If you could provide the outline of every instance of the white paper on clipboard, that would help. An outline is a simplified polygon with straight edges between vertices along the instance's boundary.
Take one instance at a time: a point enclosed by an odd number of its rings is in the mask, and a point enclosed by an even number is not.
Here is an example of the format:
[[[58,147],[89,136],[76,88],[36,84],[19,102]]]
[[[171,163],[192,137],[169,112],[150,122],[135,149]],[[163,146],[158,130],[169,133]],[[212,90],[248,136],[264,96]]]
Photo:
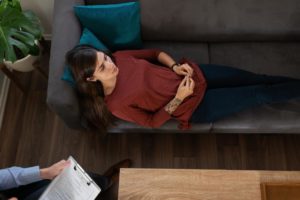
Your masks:
[[[46,190],[39,199],[40,200],[94,200],[101,191],[101,189],[82,168],[75,160],[72,156],[67,159],[71,161],[70,166],[64,169],[61,174],[58,175],[51,183]]]

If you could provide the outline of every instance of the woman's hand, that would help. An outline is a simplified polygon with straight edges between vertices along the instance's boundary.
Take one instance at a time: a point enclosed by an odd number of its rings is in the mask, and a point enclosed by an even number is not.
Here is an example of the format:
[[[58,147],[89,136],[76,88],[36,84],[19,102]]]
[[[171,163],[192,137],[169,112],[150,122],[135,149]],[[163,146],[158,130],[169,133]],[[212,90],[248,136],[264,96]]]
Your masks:
[[[190,76],[190,78],[193,74],[193,70],[192,67],[188,64],[180,64],[182,65],[177,65],[173,67],[174,72],[179,75]]]
[[[51,180],[61,173],[62,172],[64,168],[65,168],[71,165],[70,161],[62,160],[58,162],[47,168],[44,168],[40,170],[40,175],[42,179],[47,179]]]
[[[180,84],[178,88],[177,93],[175,97],[175,98],[179,98],[178,99],[183,101],[184,99],[192,94],[193,94],[193,92],[195,85],[194,80],[189,76],[185,76],[185,77]]]

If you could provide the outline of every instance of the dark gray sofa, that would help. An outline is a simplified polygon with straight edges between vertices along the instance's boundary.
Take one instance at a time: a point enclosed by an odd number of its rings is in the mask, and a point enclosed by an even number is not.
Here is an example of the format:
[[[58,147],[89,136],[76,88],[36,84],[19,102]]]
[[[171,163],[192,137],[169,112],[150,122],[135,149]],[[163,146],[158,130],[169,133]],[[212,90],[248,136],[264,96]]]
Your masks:
[[[258,73],[274,75],[284,75],[300,79],[300,1],[296,0],[253,0],[249,1],[231,0],[216,1],[208,0],[141,0],[141,17],[142,37],[144,41],[145,48],[160,48],[173,56],[177,60],[184,56],[193,60],[198,63],[207,63],[228,65]],[[73,5],[78,4],[84,4],[84,0],[55,0],[53,30],[48,88],[47,102],[51,109],[60,116],[69,127],[76,129],[82,128],[79,111],[78,102],[74,89],[60,79],[64,66],[64,54],[78,43],[81,32],[81,27],[73,12]],[[247,110],[211,124],[192,124],[193,128],[187,132],[194,133],[300,133],[300,100],[293,100],[285,103],[267,105],[253,109]],[[176,121],[171,120],[158,129],[145,128],[120,120],[117,127],[109,130],[109,132],[154,132],[158,133],[167,132],[179,132]],[[115,3],[124,1],[101,0],[87,1],[87,3],[95,4],[100,3]]]

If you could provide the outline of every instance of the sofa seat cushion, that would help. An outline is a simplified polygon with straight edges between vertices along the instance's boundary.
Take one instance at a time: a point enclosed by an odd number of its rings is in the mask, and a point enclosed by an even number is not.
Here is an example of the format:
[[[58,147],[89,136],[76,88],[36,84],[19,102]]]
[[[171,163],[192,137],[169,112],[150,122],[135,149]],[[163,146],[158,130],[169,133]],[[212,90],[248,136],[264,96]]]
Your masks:
[[[177,62],[183,57],[190,59],[197,63],[208,63],[209,61],[208,51],[208,47],[207,43],[193,43],[171,42],[158,42],[144,41],[144,48],[153,48],[160,49],[171,55]],[[158,129],[147,128],[128,122],[122,121],[124,120],[119,120],[116,127],[110,129],[109,131],[110,133],[131,132],[160,132],[158,131],[167,132],[181,132],[178,128],[178,122],[174,120],[170,120]],[[209,132],[213,124],[207,123],[209,124],[192,124],[192,128],[187,132],[194,133]]]
[[[208,43],[198,43],[172,42],[166,42],[144,41],[144,48],[155,48],[164,51],[169,54],[177,61],[184,57],[193,61],[196,63],[208,63],[209,61]]]
[[[300,73],[299,69],[300,60],[296,55],[300,50],[300,45],[280,43],[230,43],[228,44],[210,44],[211,60],[212,64],[218,64],[227,65],[247,70],[258,73],[263,73],[273,75],[283,75],[297,78]],[[291,101],[279,104],[270,104],[247,110],[218,121],[214,123],[192,124],[192,128],[185,132],[192,133],[202,133],[206,132],[223,133],[296,133],[300,131],[300,100],[291,100]],[[177,60],[184,56],[193,60],[198,63],[209,63],[208,49],[208,45],[204,43],[195,43],[191,44],[185,43],[157,42],[145,42],[145,48],[159,48],[173,56]],[[110,130],[109,133],[132,132],[180,132],[177,128],[177,121],[171,120],[158,129],[145,128],[132,123],[126,122],[120,120],[117,127]],[[287,63],[284,68],[282,63]],[[263,52],[267,52],[265,55]]]
[[[173,119],[171,119],[160,127],[158,128],[151,128],[145,127],[121,120],[117,120],[117,126],[112,128],[108,130],[108,133],[130,133],[128,132],[137,133],[182,133],[182,130],[178,129],[178,122]],[[206,133],[211,131],[212,127],[212,123],[204,123],[202,124],[192,124],[192,128],[183,132],[187,133]]]
[[[285,103],[275,103],[262,106],[253,109],[249,109],[218,121],[213,123],[212,132],[215,133],[300,133],[300,99],[295,99]]]
[[[300,79],[300,43],[270,43],[266,42],[264,43],[228,43],[210,44],[211,62],[213,64],[219,64],[231,66],[257,73],[272,75],[286,76]],[[279,104],[270,104],[251,109],[246,110],[213,123],[212,132],[219,133],[238,133],[242,132],[269,133],[300,133],[300,99],[298,100],[293,100]]]
[[[272,75],[286,76],[300,79],[300,42],[296,42],[274,43],[276,42],[268,43],[270,42],[258,43],[215,43],[210,44],[210,54],[211,64],[218,64],[231,66],[242,69],[250,71],[256,73]]]

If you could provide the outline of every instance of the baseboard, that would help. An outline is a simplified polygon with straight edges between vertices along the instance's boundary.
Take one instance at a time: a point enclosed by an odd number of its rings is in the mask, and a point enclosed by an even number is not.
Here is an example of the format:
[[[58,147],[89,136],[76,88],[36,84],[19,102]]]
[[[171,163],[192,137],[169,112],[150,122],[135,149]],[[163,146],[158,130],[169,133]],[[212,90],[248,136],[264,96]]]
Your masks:
[[[3,120],[6,104],[8,92],[9,91],[10,79],[5,76],[3,82],[3,83],[0,94],[0,131],[2,127],[2,125]]]
[[[43,34],[43,37],[46,39],[44,40],[51,41],[52,37],[52,34]]]

